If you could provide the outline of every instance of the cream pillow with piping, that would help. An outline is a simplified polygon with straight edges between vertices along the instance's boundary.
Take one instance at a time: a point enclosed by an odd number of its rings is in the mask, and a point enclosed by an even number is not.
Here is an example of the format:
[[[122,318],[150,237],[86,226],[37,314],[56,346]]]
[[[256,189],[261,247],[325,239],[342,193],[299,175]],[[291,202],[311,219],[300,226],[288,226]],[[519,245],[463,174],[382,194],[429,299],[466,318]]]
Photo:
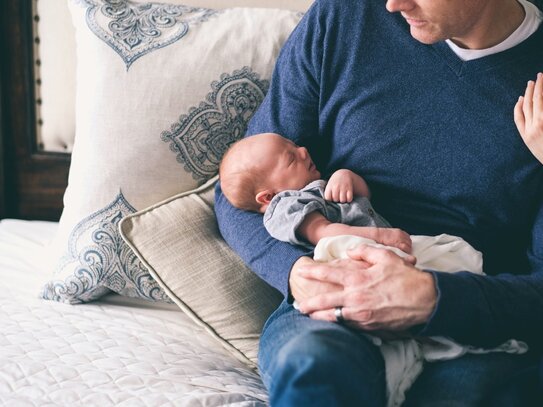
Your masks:
[[[259,336],[266,320],[282,300],[282,294],[258,278],[226,244],[220,236],[213,209],[215,178],[195,191],[180,194],[134,214],[129,215],[120,222],[121,235],[160,286],[179,307],[197,323],[202,326],[239,359],[256,369]]]

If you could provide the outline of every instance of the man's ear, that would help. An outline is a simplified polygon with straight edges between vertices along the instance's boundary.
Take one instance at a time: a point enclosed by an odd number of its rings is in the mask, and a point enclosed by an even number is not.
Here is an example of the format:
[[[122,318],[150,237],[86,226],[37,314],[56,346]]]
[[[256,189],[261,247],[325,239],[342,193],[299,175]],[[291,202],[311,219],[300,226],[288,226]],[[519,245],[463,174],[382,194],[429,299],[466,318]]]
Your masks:
[[[271,201],[275,195],[275,193],[270,190],[265,190],[258,192],[255,197],[256,202],[260,204],[261,206],[265,205],[267,206]]]

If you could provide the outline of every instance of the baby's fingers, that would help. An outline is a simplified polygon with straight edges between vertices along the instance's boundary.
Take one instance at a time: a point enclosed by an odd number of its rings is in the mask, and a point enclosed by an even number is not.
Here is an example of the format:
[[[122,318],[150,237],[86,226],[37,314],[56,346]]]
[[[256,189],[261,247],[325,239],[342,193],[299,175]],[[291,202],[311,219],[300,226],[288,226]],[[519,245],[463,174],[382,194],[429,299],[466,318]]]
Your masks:
[[[339,191],[337,184],[328,184],[325,190],[325,199],[330,201],[337,202],[339,201],[340,194]]]
[[[331,201],[333,200],[332,191],[333,186],[330,182],[325,186],[324,197],[325,199]]]
[[[344,203],[351,202],[353,198],[352,193],[352,191],[347,187],[345,187],[341,189],[339,196],[339,202]]]
[[[347,186],[341,184],[335,183],[329,183],[325,189],[325,193],[324,195],[325,199],[330,201],[343,203],[347,202],[351,202],[353,198],[352,190]]]

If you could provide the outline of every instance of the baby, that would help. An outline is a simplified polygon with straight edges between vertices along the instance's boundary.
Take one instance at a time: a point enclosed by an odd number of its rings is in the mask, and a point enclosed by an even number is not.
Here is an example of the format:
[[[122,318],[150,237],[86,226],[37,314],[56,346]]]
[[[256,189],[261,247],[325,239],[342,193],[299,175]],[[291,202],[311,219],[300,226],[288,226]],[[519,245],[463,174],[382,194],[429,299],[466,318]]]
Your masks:
[[[279,240],[310,247],[315,246],[321,238],[328,236],[345,235],[352,235],[370,239],[383,245],[395,247],[407,253],[411,252],[411,238],[406,232],[391,227],[371,206],[369,189],[363,178],[346,169],[337,170],[327,182],[320,179],[321,175],[312,160],[306,148],[298,146],[286,138],[274,133],[264,133],[240,140],[229,149],[222,160],[219,171],[222,191],[231,204],[240,209],[264,213],[264,224],[271,235]]]

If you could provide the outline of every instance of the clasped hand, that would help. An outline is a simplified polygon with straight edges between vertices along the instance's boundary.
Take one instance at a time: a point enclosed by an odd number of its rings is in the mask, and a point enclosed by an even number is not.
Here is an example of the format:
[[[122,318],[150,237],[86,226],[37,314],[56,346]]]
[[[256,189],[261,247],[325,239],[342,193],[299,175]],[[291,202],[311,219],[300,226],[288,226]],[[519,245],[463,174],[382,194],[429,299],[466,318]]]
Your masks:
[[[339,203],[350,203],[356,195],[370,198],[370,191],[368,186],[363,178],[350,170],[345,169],[341,169],[334,172],[327,182],[324,194],[325,199],[331,201]],[[393,228],[365,228],[364,234],[357,234],[356,227],[352,227],[350,234],[353,234],[371,238],[377,242],[387,246],[393,246],[409,254],[412,249],[412,244],[410,236],[401,229]],[[372,236],[367,236],[370,232],[366,229],[373,229]]]
[[[345,324],[367,331],[401,331],[422,323],[428,320],[435,306],[437,296],[433,276],[414,267],[415,258],[411,256],[403,259],[389,250],[362,245],[348,252],[350,259],[341,259],[320,263],[307,258],[300,259],[293,267],[289,281],[292,294],[298,303],[301,312],[314,319],[335,321],[334,309],[341,306]]]

